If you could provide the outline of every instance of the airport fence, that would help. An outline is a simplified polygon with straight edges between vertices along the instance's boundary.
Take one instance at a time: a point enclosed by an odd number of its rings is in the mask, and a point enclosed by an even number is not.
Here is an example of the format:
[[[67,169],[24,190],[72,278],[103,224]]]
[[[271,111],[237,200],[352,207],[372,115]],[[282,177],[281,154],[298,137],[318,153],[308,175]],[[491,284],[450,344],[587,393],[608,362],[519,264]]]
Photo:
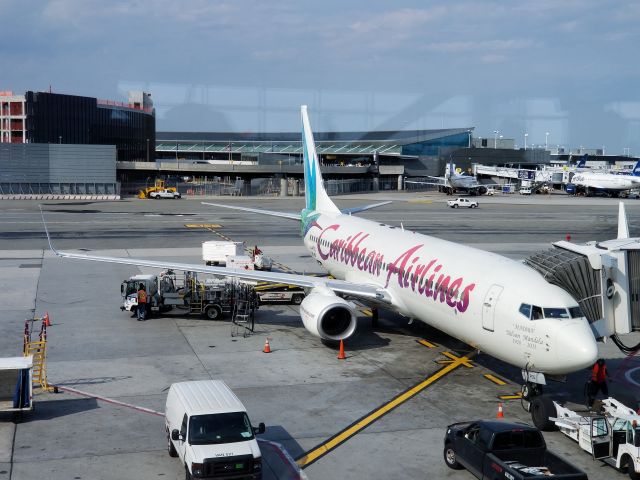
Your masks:
[[[271,178],[253,179],[250,183],[246,183],[241,179],[234,180],[233,179],[214,179],[198,180],[187,182],[167,182],[167,187],[175,187],[185,197],[250,196],[284,196],[281,190],[283,185],[280,178]],[[333,196],[364,192],[371,192],[376,190],[376,182],[372,179],[331,179],[324,182],[325,188],[329,195]],[[131,197],[138,196],[139,192],[153,185],[153,183],[143,182],[132,182],[122,185],[120,192],[123,197]],[[303,196],[305,192],[304,181],[291,178],[286,180],[287,196]],[[377,183],[378,190],[397,190],[397,180],[380,179]]]

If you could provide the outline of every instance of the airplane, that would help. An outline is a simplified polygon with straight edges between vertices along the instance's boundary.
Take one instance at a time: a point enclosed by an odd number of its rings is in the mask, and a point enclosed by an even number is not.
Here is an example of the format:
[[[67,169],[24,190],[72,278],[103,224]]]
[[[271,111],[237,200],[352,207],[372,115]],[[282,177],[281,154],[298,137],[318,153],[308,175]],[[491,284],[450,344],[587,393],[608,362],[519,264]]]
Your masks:
[[[410,183],[441,186],[447,194],[451,195],[459,191],[466,192],[472,195],[482,195],[488,193],[488,187],[495,186],[499,184],[480,184],[474,176],[456,173],[454,170],[454,164],[450,162],[446,171],[444,177],[428,177],[433,179],[433,182],[412,180],[406,180],[405,183]]]
[[[631,173],[626,175],[609,173],[583,172],[579,172],[574,175],[566,188],[569,193],[572,189],[570,185],[574,186],[575,193],[583,193],[590,196],[596,193],[604,193],[617,198],[621,192],[636,188],[640,188],[640,161],[638,161]]]
[[[326,342],[344,341],[354,334],[357,322],[354,299],[376,307],[382,307],[428,324],[485,353],[523,370],[523,395],[535,410],[536,402],[550,401],[541,395],[546,376],[554,378],[592,366],[598,356],[596,339],[576,300],[562,288],[549,283],[536,271],[520,262],[492,253],[351,215],[389,202],[341,210],[334,203],[325,191],[306,106],[302,107],[305,208],[298,214],[203,202],[209,205],[299,221],[303,243],[312,255],[334,278],[330,278],[272,272],[239,270],[170,261],[112,257],[61,251],[54,249],[43,215],[43,222],[50,248],[56,256],[64,258],[187,271],[252,280],[303,286],[309,292],[299,307],[302,324],[310,333]]]

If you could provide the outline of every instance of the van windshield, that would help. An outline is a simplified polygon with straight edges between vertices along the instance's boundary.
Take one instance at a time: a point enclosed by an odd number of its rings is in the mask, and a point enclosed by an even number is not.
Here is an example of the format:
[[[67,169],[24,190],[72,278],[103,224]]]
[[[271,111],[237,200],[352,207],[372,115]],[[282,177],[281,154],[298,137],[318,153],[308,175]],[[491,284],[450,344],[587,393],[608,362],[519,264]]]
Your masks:
[[[246,441],[254,438],[253,430],[246,412],[234,412],[228,413],[192,416],[189,421],[188,438],[189,443],[193,445],[220,444]]]

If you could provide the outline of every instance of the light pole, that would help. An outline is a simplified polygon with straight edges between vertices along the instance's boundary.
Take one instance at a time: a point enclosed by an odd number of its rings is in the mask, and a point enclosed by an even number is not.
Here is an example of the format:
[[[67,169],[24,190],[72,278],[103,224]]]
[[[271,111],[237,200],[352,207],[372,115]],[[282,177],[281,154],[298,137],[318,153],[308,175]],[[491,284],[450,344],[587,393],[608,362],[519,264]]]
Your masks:
[[[501,133],[497,130],[494,130],[494,149],[498,148],[497,147],[497,140],[498,134]]]
[[[472,134],[471,130],[469,130],[467,131],[468,135],[468,148],[471,148],[471,132]]]
[[[545,150],[548,150],[548,140],[549,132],[546,132],[545,135]]]
[[[527,141],[528,133],[525,133],[524,136],[524,150],[528,149],[527,148]]]
[[[59,136],[59,144],[63,143],[62,142],[62,136]]]
[[[149,140],[147,137],[146,142],[146,161],[149,162]]]

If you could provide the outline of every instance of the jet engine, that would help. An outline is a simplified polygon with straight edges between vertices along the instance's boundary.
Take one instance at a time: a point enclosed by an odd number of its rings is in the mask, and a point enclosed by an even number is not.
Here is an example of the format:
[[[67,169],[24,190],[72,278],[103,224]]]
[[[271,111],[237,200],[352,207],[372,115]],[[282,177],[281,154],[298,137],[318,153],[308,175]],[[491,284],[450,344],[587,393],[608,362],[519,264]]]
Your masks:
[[[314,335],[324,340],[335,341],[343,340],[348,338],[354,333],[356,326],[356,314],[355,309],[352,304],[334,294],[331,290],[315,288],[305,298],[300,306],[300,314],[304,325],[307,330]]]

